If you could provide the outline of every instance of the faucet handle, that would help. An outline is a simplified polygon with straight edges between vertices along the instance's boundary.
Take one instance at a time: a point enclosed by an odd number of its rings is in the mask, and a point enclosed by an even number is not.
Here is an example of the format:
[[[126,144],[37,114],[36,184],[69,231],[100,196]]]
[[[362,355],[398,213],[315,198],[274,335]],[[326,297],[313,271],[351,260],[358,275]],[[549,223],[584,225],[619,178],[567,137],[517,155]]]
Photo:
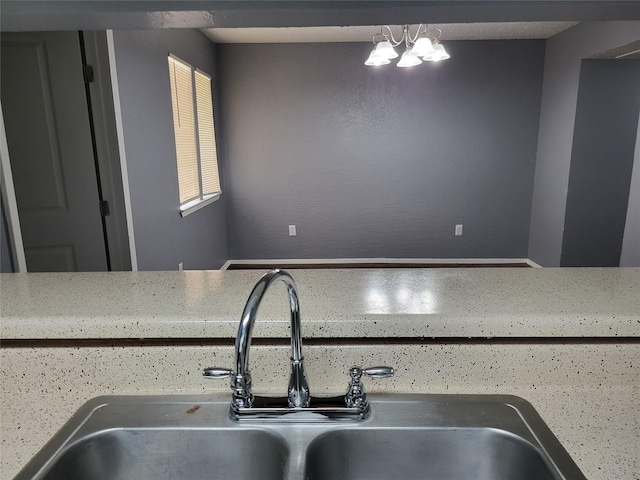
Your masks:
[[[375,367],[370,367],[366,369],[360,371],[365,375],[374,378],[388,378],[394,376],[394,370],[392,367],[384,366],[377,366]],[[359,367],[354,367],[357,368]]]
[[[210,379],[221,379],[229,377],[234,374],[232,370],[218,367],[211,367],[203,369],[203,377]]]
[[[363,374],[364,375],[374,378],[386,378],[394,376],[394,370],[392,367],[384,366],[371,367],[366,369],[356,366],[350,368],[349,373],[350,377],[350,381],[345,398],[345,403],[347,407],[356,407],[362,409],[368,408],[367,397],[361,379]]]
[[[349,374],[353,382],[354,381],[359,381],[363,374],[372,378],[388,378],[394,376],[394,368],[386,366],[381,366],[371,367],[364,369],[358,366],[354,366],[349,369]]]

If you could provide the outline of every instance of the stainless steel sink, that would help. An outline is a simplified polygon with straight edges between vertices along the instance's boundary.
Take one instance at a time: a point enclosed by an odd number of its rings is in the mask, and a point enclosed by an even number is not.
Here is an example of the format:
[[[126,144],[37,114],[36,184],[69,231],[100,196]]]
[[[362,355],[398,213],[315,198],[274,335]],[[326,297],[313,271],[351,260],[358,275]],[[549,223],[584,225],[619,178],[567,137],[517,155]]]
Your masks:
[[[309,480],[324,479],[360,479],[385,478],[453,480],[466,479],[494,479],[553,480],[554,476],[537,449],[522,438],[505,431],[488,428],[464,428],[418,429],[397,428],[393,429],[346,430],[327,433],[312,442],[308,451],[308,459],[305,478]]]
[[[314,423],[307,412],[281,423],[235,422],[229,417],[229,399],[228,395],[206,396],[102,397],[85,404],[61,430],[18,475],[17,479],[172,479],[286,479],[294,480],[343,479],[401,479],[586,480],[578,468],[530,404],[518,397],[469,395],[380,395],[370,394],[371,415],[366,421]]]
[[[191,429],[152,429],[126,428],[102,431],[78,441],[65,450],[43,478],[49,479],[72,480],[88,479],[97,480],[158,478],[220,479],[241,478],[283,479],[287,456],[286,442],[263,431],[241,431],[230,429],[211,430]],[[246,451],[252,451],[251,461],[246,461]],[[243,445],[243,448],[229,449],[228,445]]]

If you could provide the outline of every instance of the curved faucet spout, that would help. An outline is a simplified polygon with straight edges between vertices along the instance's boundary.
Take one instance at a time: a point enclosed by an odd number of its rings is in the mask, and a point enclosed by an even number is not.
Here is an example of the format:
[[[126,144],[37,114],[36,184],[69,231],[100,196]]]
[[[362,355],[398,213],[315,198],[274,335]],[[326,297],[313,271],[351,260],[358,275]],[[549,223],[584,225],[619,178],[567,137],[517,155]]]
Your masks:
[[[288,391],[289,407],[309,407],[310,395],[303,364],[301,324],[299,302],[296,285],[290,274],[283,270],[276,269],[265,274],[258,282],[252,291],[245,306],[240,323],[235,345],[236,363],[236,370],[231,380],[231,387],[233,391],[233,402],[238,407],[251,407],[253,400],[251,388],[251,377],[249,369],[249,354],[253,329],[259,306],[268,288],[277,281],[281,281],[286,285],[291,313],[291,374]]]

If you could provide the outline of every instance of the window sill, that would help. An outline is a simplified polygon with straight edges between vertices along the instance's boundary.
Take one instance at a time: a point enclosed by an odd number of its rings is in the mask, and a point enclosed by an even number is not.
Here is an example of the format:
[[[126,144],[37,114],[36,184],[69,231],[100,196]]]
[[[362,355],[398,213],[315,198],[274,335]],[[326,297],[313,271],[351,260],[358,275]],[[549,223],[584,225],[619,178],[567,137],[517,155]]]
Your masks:
[[[180,207],[180,214],[183,218],[218,200],[221,196],[221,192],[215,194],[206,196],[202,199],[194,200],[185,204]]]

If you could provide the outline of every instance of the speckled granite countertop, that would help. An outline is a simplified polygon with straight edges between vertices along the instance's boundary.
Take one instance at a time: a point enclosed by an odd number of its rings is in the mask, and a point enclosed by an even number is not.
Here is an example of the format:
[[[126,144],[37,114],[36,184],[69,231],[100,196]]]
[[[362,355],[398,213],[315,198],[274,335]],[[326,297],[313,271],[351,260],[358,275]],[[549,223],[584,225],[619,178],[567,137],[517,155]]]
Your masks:
[[[295,270],[291,272],[299,288],[304,338],[410,337],[593,337],[638,336],[640,332],[640,268],[590,268],[538,269],[532,268],[480,268],[476,269],[411,269]],[[12,274],[0,274],[2,339],[138,338],[234,338],[247,295],[263,272],[257,271],[187,271],[183,272],[155,272]],[[261,306],[255,337],[288,337],[289,319],[286,295],[270,292]]]
[[[495,393],[519,395],[532,402],[590,480],[639,480],[640,415],[637,408],[640,391],[638,363],[640,343],[630,337],[640,337],[640,269],[504,269],[292,270],[299,288],[304,338],[370,338],[370,342],[330,341],[305,345],[307,372],[315,393],[344,391],[346,368],[354,364],[387,364],[396,366],[396,377],[386,382],[370,382],[370,391],[429,393]],[[160,345],[127,347],[97,342],[95,346],[50,343],[33,346],[28,339],[209,338],[234,338],[246,298],[262,271],[191,271],[165,272],[0,275],[2,340],[26,340],[0,349],[1,464],[0,479],[11,478],[85,400],[103,394],[152,394],[224,392],[228,385],[202,381],[200,368],[211,365],[232,366],[234,349],[227,344],[204,346],[166,342]],[[252,371],[256,391],[277,393],[286,387],[288,347],[280,341],[252,347]],[[286,294],[268,294],[260,312],[254,337],[288,338],[289,318]],[[532,341],[482,342],[460,343],[460,337],[539,337]],[[443,342],[392,342],[387,337],[441,337]],[[591,337],[585,342],[575,341],[580,337]]]

